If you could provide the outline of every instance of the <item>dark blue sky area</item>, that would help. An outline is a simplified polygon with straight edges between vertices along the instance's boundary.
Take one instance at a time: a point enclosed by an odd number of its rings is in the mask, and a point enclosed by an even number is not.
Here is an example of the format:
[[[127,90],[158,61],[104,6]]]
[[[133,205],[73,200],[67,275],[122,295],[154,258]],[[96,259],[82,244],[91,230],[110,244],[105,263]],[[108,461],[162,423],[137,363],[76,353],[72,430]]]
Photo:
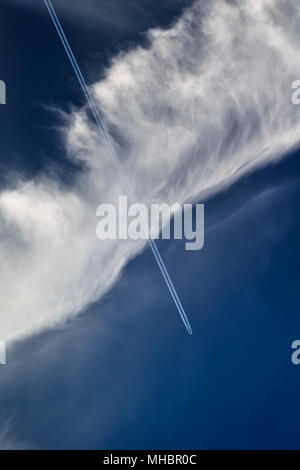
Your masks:
[[[45,169],[53,171],[65,182],[69,181],[72,174],[77,168],[64,158],[63,148],[58,141],[57,128],[57,113],[51,112],[45,106],[59,107],[68,110],[71,105],[84,105],[84,98],[44,4],[43,0],[35,0],[33,9],[22,6],[22,2],[17,2],[18,6],[5,1],[1,2],[0,33],[0,54],[1,72],[0,79],[7,83],[7,105],[0,108],[1,141],[0,139],[1,167],[6,170],[1,173],[0,183],[4,184],[10,181],[11,172],[19,171],[30,177]],[[102,76],[112,57],[119,52],[130,48],[135,44],[146,44],[145,34],[150,27],[165,27],[181,13],[184,7],[192,3],[192,0],[163,0],[158,7],[153,5],[153,0],[111,0],[102,2],[104,12],[108,9],[116,11],[121,7],[121,16],[119,27],[113,22],[90,23],[68,15],[60,15],[62,22],[86,79],[89,84]],[[53,1],[54,7],[59,7],[59,1]]]
[[[195,334],[190,338],[185,332],[149,252],[145,253],[130,264],[119,283],[105,299],[59,331],[47,332],[20,345],[9,354],[9,366],[1,370],[2,391],[1,398],[2,416],[14,415],[13,431],[19,441],[24,439],[37,448],[262,448],[298,448],[298,434],[300,369],[291,363],[291,342],[299,336],[299,264],[298,243],[300,232],[297,210],[300,200],[299,158],[296,154],[275,167],[257,173],[242,180],[227,192],[208,202],[206,209],[208,217],[205,249],[197,254],[185,252],[181,242],[161,243],[161,249],[192,323]]]
[[[130,263],[116,286],[105,298],[72,321],[60,328],[34,337],[8,351],[8,365],[0,370],[0,421],[10,421],[10,440],[23,443],[30,448],[137,449],[195,448],[199,449],[300,448],[298,439],[300,368],[291,364],[291,342],[300,338],[299,295],[299,248],[300,162],[298,152],[243,179],[227,190],[206,202],[206,242],[201,252],[186,252],[181,241],[160,242],[160,249],[193,326],[194,336],[187,336],[149,250]],[[64,159],[56,133],[51,127],[58,123],[41,104],[67,105],[71,102],[80,104],[82,99],[71,70],[48,17],[38,12],[1,5],[0,29],[1,59],[1,79],[6,80],[8,88],[8,107],[0,107],[1,137],[0,145],[2,184],[9,184],[11,171],[33,176],[50,165],[68,184],[73,171],[80,171]],[[95,78],[95,71],[90,71],[93,58],[103,67],[115,51],[144,39],[140,34],[150,26],[168,24],[181,10],[169,6],[139,21],[137,30],[98,31],[93,27],[88,33],[76,23],[65,23],[66,29],[89,81]]]

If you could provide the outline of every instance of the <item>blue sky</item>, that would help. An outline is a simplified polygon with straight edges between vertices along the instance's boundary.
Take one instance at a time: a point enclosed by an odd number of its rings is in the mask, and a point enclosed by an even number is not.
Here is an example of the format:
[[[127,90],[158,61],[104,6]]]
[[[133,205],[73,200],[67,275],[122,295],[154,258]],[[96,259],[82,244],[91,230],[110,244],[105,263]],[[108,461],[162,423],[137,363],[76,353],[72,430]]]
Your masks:
[[[1,213],[5,215],[17,204],[22,244],[16,234],[8,244],[11,228],[6,219],[1,251],[13,289],[2,289],[1,327],[9,336],[25,325],[29,329],[8,347],[8,364],[0,369],[1,448],[65,449],[215,448],[298,448],[297,419],[300,411],[297,390],[300,383],[300,370],[291,363],[291,342],[299,337],[299,224],[297,210],[300,202],[299,157],[297,138],[297,109],[290,104],[290,78],[297,78],[297,66],[289,62],[294,53],[294,28],[290,27],[290,36],[277,36],[276,27],[262,28],[273,47],[264,51],[264,61],[247,59],[244,44],[238,50],[215,33],[215,41],[207,41],[220,20],[223,28],[242,30],[251,38],[252,23],[236,13],[234,5],[210,19],[201,2],[196,13],[169,34],[172,24],[192,2],[145,2],[115,2],[98,14],[100,2],[92,1],[83,16],[73,12],[66,1],[57,9],[89,83],[96,83],[95,92],[112,129],[116,144],[126,165],[126,155],[131,149],[135,168],[149,198],[176,197],[206,203],[205,248],[198,252],[185,252],[184,241],[160,241],[160,250],[193,326],[194,336],[187,336],[149,250],[127,246],[114,248],[114,254],[87,250],[90,240],[84,230],[69,240],[75,251],[66,252],[66,265],[77,254],[79,261],[71,267],[77,278],[63,277],[60,261],[60,224],[48,223],[53,232],[48,240],[35,219],[35,232],[30,224],[32,201],[41,198],[34,208],[45,227],[44,213],[56,203],[64,208],[63,216],[70,217],[96,201],[104,195],[112,199],[119,188],[108,165],[98,168],[98,159],[104,157],[100,142],[94,140],[88,118],[77,112],[85,103],[44,7],[16,2],[1,2],[1,45],[2,66],[0,79],[7,81],[8,103],[0,108],[1,130]],[[114,80],[127,78],[128,66],[135,68],[143,56],[135,52],[138,45],[154,52],[149,60],[147,55],[133,85],[120,85]],[[231,68],[249,81],[222,93],[214,79],[219,73],[227,86],[230,82]],[[278,0],[271,3],[283,30],[289,15]],[[119,258],[129,251],[130,255],[111,284],[105,284]],[[185,107],[195,110],[191,128],[184,129]],[[204,82],[200,66],[202,53],[211,68]],[[229,59],[220,70],[218,48],[228,50]],[[210,77],[213,103],[208,109],[206,82]],[[182,94],[177,102],[164,102],[164,96],[173,98],[172,87]],[[260,42],[249,38],[249,49],[259,55]],[[260,89],[261,80],[273,75],[278,78]],[[104,174],[113,183],[109,193],[100,176]],[[145,37],[145,31],[155,27],[157,40]],[[176,40],[176,68],[169,54]],[[162,92],[159,84],[165,79],[171,91]],[[254,12],[263,24],[267,12]],[[197,29],[203,50],[197,55]],[[184,56],[187,75],[179,68]],[[74,312],[68,305],[74,291]],[[163,192],[159,172],[165,171]],[[138,158],[142,158],[149,173],[145,173]],[[141,142],[135,137],[133,127],[141,134]],[[77,247],[89,254],[83,258]],[[165,154],[157,153],[164,143]],[[37,242],[27,241],[30,233]],[[23,275],[25,289],[19,287]],[[124,112],[131,118],[124,123]],[[89,286],[95,282],[96,294]],[[62,289],[53,282],[56,276]],[[185,52],[185,40],[191,52]]]

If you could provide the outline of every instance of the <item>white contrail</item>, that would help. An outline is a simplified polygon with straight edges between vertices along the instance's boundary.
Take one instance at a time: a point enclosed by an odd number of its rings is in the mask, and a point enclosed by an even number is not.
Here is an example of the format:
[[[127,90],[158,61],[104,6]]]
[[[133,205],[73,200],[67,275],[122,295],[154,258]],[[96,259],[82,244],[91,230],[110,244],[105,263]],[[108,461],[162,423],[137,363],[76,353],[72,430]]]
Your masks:
[[[131,189],[127,178],[124,172],[118,157],[116,153],[110,136],[104,125],[99,112],[94,102],[93,98],[88,89],[84,78],[78,65],[65,34],[50,0],[43,0],[46,6],[70,61],[84,93],[92,112],[99,130],[103,137],[112,160],[132,203],[137,200]],[[172,297],[184,324],[189,334],[192,334],[192,329],[186,314],[184,310],[168,272],[155,243],[149,236],[148,238],[148,242]]]

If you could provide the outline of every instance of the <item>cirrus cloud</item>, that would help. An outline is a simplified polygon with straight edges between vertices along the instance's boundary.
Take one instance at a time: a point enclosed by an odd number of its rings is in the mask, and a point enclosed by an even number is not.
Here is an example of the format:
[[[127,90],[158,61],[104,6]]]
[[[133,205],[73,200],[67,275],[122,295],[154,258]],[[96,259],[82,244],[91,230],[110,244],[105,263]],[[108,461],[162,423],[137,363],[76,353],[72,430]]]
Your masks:
[[[291,1],[273,0],[267,3],[259,0],[226,1],[214,0],[210,2],[197,1],[170,29],[149,31],[149,48],[138,47],[115,57],[104,79],[94,84],[91,88],[114,139],[114,144],[139,200],[146,203],[162,201],[170,203],[200,200],[230,184],[242,175],[279,158],[299,144],[300,129],[298,107],[291,105],[291,82],[300,76],[299,26],[300,6]],[[79,176],[71,189],[66,189],[46,176],[38,180],[28,181],[0,193],[0,281],[4,294],[0,299],[0,330],[2,339],[17,339],[56,325],[77,314],[110,289],[128,261],[144,248],[143,244],[130,241],[100,241],[96,239],[96,206],[102,202],[114,202],[124,191],[103,144],[84,107],[67,116],[62,133],[68,158],[83,161],[86,169]]]

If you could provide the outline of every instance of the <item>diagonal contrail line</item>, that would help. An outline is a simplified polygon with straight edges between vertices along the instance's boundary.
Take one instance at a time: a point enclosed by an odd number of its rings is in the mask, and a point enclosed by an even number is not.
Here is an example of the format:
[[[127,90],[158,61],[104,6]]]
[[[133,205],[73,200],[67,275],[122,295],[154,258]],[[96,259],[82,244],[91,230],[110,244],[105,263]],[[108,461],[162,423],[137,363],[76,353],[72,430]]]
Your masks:
[[[129,182],[117,155],[109,133],[106,129],[100,114],[96,106],[93,98],[89,91],[86,83],[66,37],[62,27],[50,0],[43,0],[46,6],[59,36],[83,91],[90,107],[99,130],[105,142],[110,155],[121,180],[132,202],[137,201],[133,191],[131,190]],[[178,296],[172,281],[169,275],[166,267],[159,252],[155,242],[152,238],[148,237],[147,239],[153,254],[171,295],[177,308],[183,322],[189,334],[192,334],[192,329],[186,314]]]

